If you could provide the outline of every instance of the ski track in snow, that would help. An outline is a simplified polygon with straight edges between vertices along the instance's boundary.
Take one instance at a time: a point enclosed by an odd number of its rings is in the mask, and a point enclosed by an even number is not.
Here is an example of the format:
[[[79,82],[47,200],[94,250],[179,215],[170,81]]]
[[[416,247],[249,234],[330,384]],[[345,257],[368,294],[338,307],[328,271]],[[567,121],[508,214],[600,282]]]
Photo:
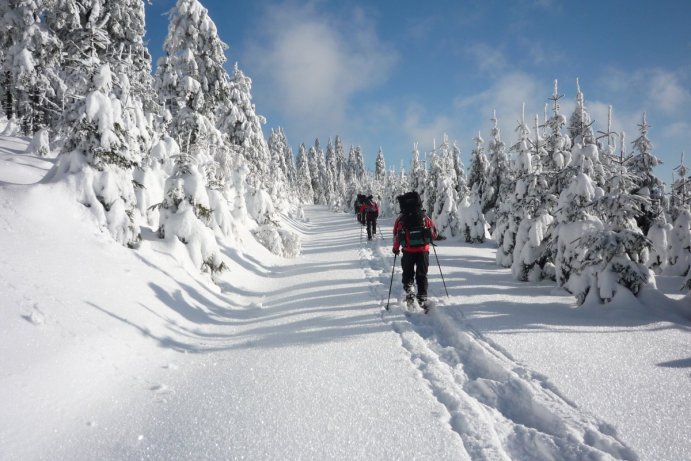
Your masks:
[[[418,308],[408,310],[400,297],[400,266],[397,258],[389,311],[385,310],[391,277],[392,258],[390,248],[377,242],[365,242],[360,252],[363,269],[370,282],[370,289],[374,297],[380,300],[382,320],[390,325],[400,335],[402,345],[439,402],[446,407],[450,416],[449,425],[459,434],[472,460],[565,460],[638,459],[637,454],[617,438],[615,430],[607,424],[579,410],[552,385],[546,377],[531,371],[517,363],[500,347],[477,332],[465,319],[459,307],[447,304],[445,300],[432,297],[429,315]],[[430,277],[435,261],[430,261]]]

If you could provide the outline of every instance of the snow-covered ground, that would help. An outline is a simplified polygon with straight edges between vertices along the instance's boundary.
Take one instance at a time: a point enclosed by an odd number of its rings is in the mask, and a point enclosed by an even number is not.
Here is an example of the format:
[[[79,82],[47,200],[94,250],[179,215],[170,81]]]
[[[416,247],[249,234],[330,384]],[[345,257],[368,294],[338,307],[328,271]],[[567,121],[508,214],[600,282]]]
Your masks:
[[[364,243],[354,218],[317,207],[307,208],[308,222],[289,222],[303,237],[303,255],[291,261],[273,256],[247,234],[243,248],[222,248],[231,269],[214,282],[184,261],[185,249],[164,244],[148,228],[140,250],[127,250],[95,227],[91,214],[58,185],[36,184],[53,162],[24,154],[27,140],[0,139],[0,459],[382,459],[434,459],[579,460],[598,459],[691,460],[691,322],[683,316],[691,302],[678,291],[681,277],[657,278],[662,292],[645,292],[643,300],[619,299],[611,305],[575,307],[574,299],[546,284],[514,282],[508,270],[495,267],[492,243],[477,247],[446,240],[436,249],[450,297],[446,297],[433,254],[430,289],[437,302],[429,315],[404,310],[400,302],[400,270],[395,271],[391,310],[385,310],[393,260],[388,237]],[[392,223],[383,220],[380,227],[388,232]]]

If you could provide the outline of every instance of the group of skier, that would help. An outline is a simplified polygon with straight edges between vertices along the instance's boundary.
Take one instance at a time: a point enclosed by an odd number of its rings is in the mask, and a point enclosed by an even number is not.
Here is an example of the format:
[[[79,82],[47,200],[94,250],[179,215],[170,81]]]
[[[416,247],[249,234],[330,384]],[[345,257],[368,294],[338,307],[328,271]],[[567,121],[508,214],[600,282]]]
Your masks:
[[[392,251],[396,258],[401,252],[402,282],[406,297],[406,302],[409,307],[416,303],[427,312],[427,292],[428,284],[427,275],[429,267],[429,255],[430,245],[438,238],[438,234],[435,223],[426,213],[422,206],[422,200],[417,192],[411,191],[397,197],[400,213],[393,226],[393,242]],[[358,194],[354,205],[355,213],[360,224],[367,227],[368,241],[376,234],[376,222],[379,215],[379,207],[371,195]]]

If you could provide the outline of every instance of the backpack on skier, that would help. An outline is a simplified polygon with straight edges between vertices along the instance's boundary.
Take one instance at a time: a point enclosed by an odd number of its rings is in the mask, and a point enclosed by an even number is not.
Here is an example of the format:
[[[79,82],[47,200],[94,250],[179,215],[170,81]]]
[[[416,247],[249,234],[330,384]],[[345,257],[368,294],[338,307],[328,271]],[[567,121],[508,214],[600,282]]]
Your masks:
[[[401,211],[400,220],[401,228],[398,232],[398,240],[403,247],[423,247],[433,241],[433,234],[428,222],[425,211],[422,207],[422,202],[418,193],[413,191],[397,197]]]
[[[379,210],[378,206],[374,200],[372,194],[365,199],[362,210],[366,220],[371,221],[379,217]]]

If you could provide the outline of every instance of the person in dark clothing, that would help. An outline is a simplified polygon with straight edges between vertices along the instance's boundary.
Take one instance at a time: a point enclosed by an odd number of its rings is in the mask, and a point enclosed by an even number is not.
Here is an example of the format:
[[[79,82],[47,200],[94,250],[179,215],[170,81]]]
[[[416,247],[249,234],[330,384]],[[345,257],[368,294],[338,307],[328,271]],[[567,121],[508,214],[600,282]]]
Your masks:
[[[365,223],[367,227],[367,232],[368,240],[372,240],[373,235],[376,234],[376,224],[379,213],[379,208],[377,203],[373,200],[373,196],[369,194],[364,200],[360,208],[360,215],[364,217]]]
[[[354,206],[354,210],[357,219],[360,224],[365,225],[365,222],[362,216],[360,211],[362,203],[364,202],[365,196],[362,194],[357,194],[356,201],[355,199]]]
[[[402,276],[402,282],[406,295],[406,301],[411,304],[416,297],[420,306],[425,308],[428,284],[427,276],[429,265],[429,248],[432,241],[437,238],[437,230],[434,221],[428,217],[422,207],[422,203],[418,193],[413,191],[397,197],[402,212],[395,221],[393,229],[393,245],[392,252],[398,255],[402,248],[401,266],[403,271]],[[417,287],[417,294],[413,290],[413,281]]]

